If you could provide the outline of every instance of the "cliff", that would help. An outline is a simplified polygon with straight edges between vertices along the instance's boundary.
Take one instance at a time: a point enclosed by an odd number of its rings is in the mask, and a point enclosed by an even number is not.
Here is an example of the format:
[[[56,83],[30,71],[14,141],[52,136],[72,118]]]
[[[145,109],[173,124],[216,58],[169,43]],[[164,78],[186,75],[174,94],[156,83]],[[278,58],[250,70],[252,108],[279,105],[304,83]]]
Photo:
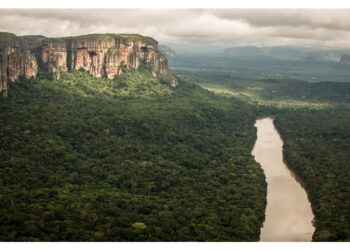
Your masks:
[[[177,84],[175,79],[169,72],[167,61],[165,57],[158,49],[158,42],[152,38],[134,34],[95,34],[72,37],[54,38],[47,38],[40,36],[29,36],[19,37],[9,33],[0,33],[0,91],[6,97],[8,93],[8,81],[15,81],[22,77],[28,79],[35,78],[39,72],[47,73],[55,80],[59,80],[61,72],[73,70],[84,70],[96,77],[105,77],[112,80],[116,75],[122,74],[123,68],[129,68],[138,69],[142,64],[149,68],[154,77],[165,78],[173,87]]]

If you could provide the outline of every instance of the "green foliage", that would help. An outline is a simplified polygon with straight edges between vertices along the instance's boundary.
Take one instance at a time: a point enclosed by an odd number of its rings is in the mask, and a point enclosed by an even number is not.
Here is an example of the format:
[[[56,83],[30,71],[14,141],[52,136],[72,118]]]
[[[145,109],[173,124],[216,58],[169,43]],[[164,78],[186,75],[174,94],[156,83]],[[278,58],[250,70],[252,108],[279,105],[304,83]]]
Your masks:
[[[290,167],[304,183],[310,199],[315,217],[315,224],[316,230],[313,236],[314,241],[350,241],[350,196],[350,170],[349,166],[350,158],[350,103],[350,83],[329,82],[311,83],[294,80],[243,80],[215,72],[207,72],[203,75],[211,75],[212,79],[204,79],[200,73],[194,75],[183,72],[178,77],[197,84],[215,93],[232,98],[239,99],[251,105],[255,105],[258,116],[275,115],[275,124],[284,140],[284,158]]]
[[[181,72],[178,76],[180,86],[172,88],[153,76],[144,64],[138,70],[124,70],[122,75],[112,80],[90,77],[88,73],[77,71],[63,74],[59,81],[51,81],[41,77],[33,81],[22,80],[11,86],[10,97],[0,99],[0,231],[0,240],[7,241],[202,241],[253,241],[259,239],[266,203],[266,182],[262,171],[250,154],[256,138],[254,124],[256,116],[274,115],[276,125],[284,140],[284,156],[290,167],[303,180],[313,207],[316,229],[313,239],[317,241],[350,241],[349,216],[350,172],[348,167],[350,142],[349,84],[328,82],[312,83],[293,80],[243,80],[231,74],[205,71],[195,75]],[[197,84],[209,90],[201,89]]]
[[[268,57],[239,57],[227,56],[223,54],[207,53],[195,53],[178,53],[175,61],[168,60],[176,70],[188,71],[192,73],[200,76],[212,82],[218,81],[218,79],[229,81],[240,79],[254,80],[271,79],[276,79],[279,81],[285,81],[286,78],[292,82],[300,80],[315,83],[323,81],[342,82],[348,82],[350,78],[350,74],[349,65],[344,65],[334,62],[307,61],[305,60],[284,60]]]
[[[211,77],[214,79],[209,81],[202,77],[182,72],[178,77],[197,84],[215,93],[226,96],[238,98],[244,101],[262,108],[273,109],[320,109],[331,108],[337,104],[348,103],[350,100],[350,84],[346,83],[332,82],[325,82],[313,83],[294,80],[252,80],[228,78],[224,75],[213,73]]]
[[[118,39],[125,39],[131,41],[143,41],[148,44],[156,45],[157,43],[158,42],[151,37],[144,36],[137,34],[119,34],[107,33],[105,34],[90,34],[75,36],[66,37],[50,38],[45,38],[45,41],[50,42],[63,42],[69,40],[83,41],[88,40],[105,40],[117,38]],[[0,37],[4,34],[3,36],[10,33],[0,33]],[[28,38],[28,36],[24,36],[24,38]]]
[[[127,39],[131,41],[137,41],[142,40],[146,42],[148,44],[157,44],[157,42],[154,38],[140,35],[138,34],[114,34],[115,37],[120,38]]]
[[[145,223],[140,222],[136,222],[131,225],[134,229],[141,231],[147,228],[147,225],[146,227]]]
[[[46,37],[41,35],[26,35],[22,36],[19,36],[22,38],[26,40],[33,41],[39,41],[43,39],[46,39]]]
[[[15,38],[17,37],[15,34],[6,32],[0,32],[0,39]]]
[[[114,80],[92,77],[84,72],[64,73],[58,82],[38,78],[33,82],[22,81],[11,85],[10,98],[0,98],[0,195],[0,240],[5,241],[254,241],[259,239],[266,202],[266,184],[263,172],[250,154],[255,138],[255,110],[239,100],[218,96],[191,84],[182,81],[176,89],[162,84],[148,73],[137,71],[128,71]]]
[[[285,110],[278,113],[276,117],[276,126],[281,133],[284,140],[284,156],[289,165],[302,179],[306,183],[306,187],[309,194],[315,216],[315,221],[316,231],[314,234],[313,239],[317,241],[350,241],[350,216],[349,212],[350,206],[350,171],[349,167],[350,157],[349,153],[350,145],[350,108],[347,106],[338,106],[338,108],[313,111],[306,110],[300,111]]]

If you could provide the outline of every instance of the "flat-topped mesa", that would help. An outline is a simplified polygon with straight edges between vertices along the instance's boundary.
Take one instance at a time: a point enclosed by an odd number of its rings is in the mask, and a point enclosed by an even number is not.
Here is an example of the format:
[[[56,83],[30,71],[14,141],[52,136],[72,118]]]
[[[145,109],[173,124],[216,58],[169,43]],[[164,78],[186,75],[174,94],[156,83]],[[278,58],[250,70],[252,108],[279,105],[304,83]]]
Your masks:
[[[61,72],[73,70],[84,70],[96,77],[106,77],[111,80],[117,75],[122,73],[123,67],[137,69],[143,64],[149,68],[154,77],[166,78],[169,82],[171,86],[176,86],[176,80],[169,72],[167,61],[165,57],[158,49],[158,42],[152,38],[134,34],[95,34],[72,37],[54,38],[45,38],[41,36],[33,36],[19,37],[9,33],[0,33],[0,91],[5,97],[8,93],[8,81],[15,81],[22,77],[28,79],[35,78],[40,70],[49,73],[54,80],[60,79]]]

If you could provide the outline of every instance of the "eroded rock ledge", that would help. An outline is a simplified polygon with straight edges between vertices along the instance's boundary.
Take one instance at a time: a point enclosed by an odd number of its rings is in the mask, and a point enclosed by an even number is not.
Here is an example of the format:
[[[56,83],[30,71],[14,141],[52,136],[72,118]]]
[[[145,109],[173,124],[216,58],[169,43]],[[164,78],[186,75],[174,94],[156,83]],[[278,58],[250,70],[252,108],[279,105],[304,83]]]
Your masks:
[[[117,75],[121,74],[123,67],[136,69],[142,64],[146,65],[155,77],[164,78],[173,86],[177,84],[176,80],[169,72],[167,60],[163,54],[158,51],[158,42],[152,38],[134,34],[95,34],[72,37],[56,38],[45,38],[41,36],[28,36],[20,37],[10,33],[0,33],[0,91],[4,96],[8,96],[8,81],[14,82],[21,77],[28,79],[35,78],[39,72],[47,73],[55,80],[59,80],[61,72],[82,69],[87,71],[92,75],[96,77],[106,77],[111,80]]]

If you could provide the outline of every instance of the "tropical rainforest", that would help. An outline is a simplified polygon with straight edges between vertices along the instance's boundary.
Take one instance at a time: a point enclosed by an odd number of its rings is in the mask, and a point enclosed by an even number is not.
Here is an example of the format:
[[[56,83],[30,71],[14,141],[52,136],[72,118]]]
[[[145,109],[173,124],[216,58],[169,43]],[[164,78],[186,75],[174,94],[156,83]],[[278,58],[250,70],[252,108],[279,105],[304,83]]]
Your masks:
[[[289,166],[301,179],[309,196],[315,217],[314,241],[350,241],[350,157],[350,109],[349,104],[350,84],[345,82],[310,82],[294,79],[249,79],[217,71],[190,72],[177,70],[178,87],[174,88],[153,77],[149,71],[141,69],[128,71],[112,80],[92,77],[84,71],[65,72],[56,82],[40,75],[36,80],[21,80],[10,85],[10,97],[0,99],[0,223],[0,240],[5,241],[258,241],[265,215],[266,199],[266,183],[263,171],[250,154],[256,138],[255,118],[262,116],[274,116],[276,126],[284,141],[284,156]]]
[[[147,69],[130,70],[113,80],[93,77],[82,71],[64,73],[58,82],[42,77],[33,80],[22,80],[10,85],[10,97],[0,99],[0,197],[0,240],[5,241],[255,241],[259,239],[266,203],[266,184],[263,172],[250,153],[256,138],[255,122],[256,109],[240,100],[220,96],[189,82],[179,79],[179,87],[173,88],[153,77]]]
[[[350,158],[350,84],[345,82],[318,82],[314,83],[298,80],[282,80],[266,79],[262,80],[234,77],[230,74],[219,72],[190,72],[178,71],[180,76],[209,90],[220,95],[241,100],[256,107],[258,116],[274,116],[275,124],[284,141],[283,151],[285,160],[293,171],[301,179],[309,197],[315,217],[314,222],[315,230],[313,241],[350,241],[350,170],[349,166]]]

